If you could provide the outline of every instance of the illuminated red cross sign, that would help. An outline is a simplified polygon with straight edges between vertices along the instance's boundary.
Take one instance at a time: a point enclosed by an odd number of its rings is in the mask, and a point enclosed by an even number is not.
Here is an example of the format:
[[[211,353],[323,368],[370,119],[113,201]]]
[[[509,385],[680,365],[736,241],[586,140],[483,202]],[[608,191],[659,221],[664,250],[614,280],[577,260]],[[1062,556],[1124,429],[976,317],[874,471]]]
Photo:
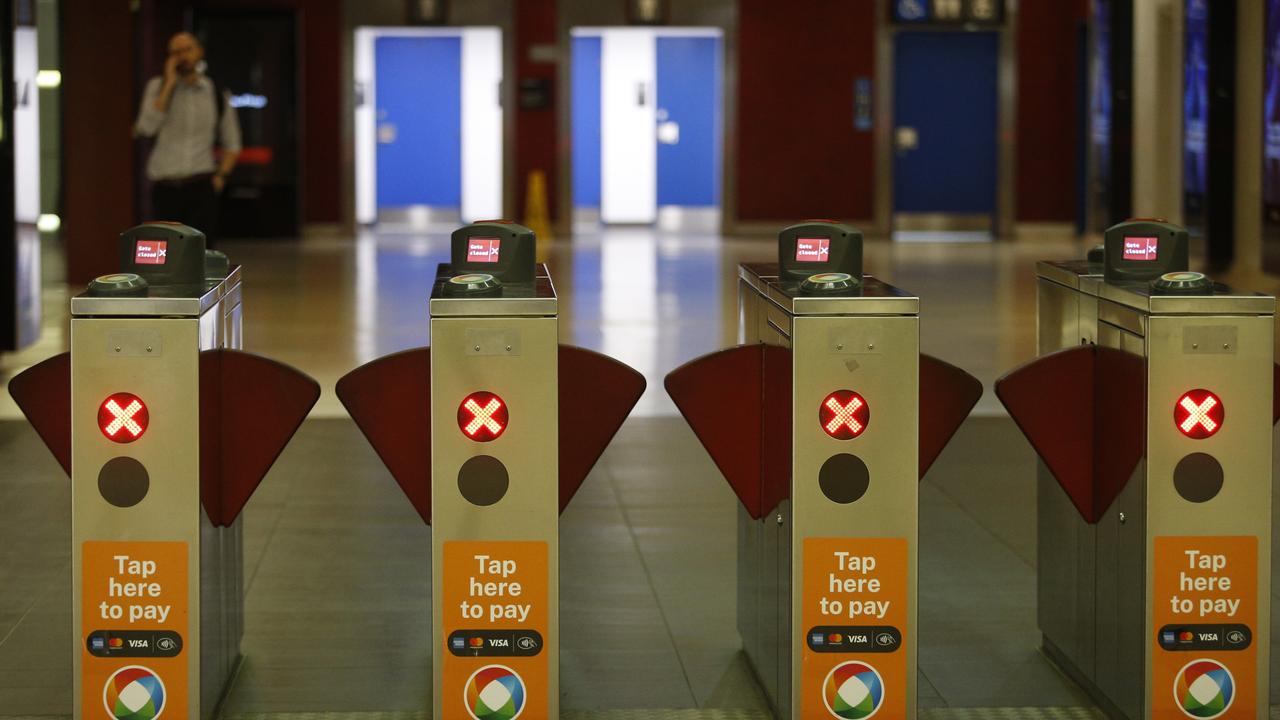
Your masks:
[[[869,406],[865,399],[857,393],[849,390],[838,390],[828,395],[821,404],[819,410],[819,421],[824,431],[833,438],[844,440],[851,439],[861,434],[869,423]]]
[[[119,443],[130,443],[141,437],[145,432],[149,423],[149,413],[144,403],[137,396],[130,393],[121,392],[110,395],[100,406],[97,419],[100,430],[107,438]]]
[[[505,431],[509,418],[507,406],[498,395],[485,391],[478,391],[467,396],[459,406],[457,417],[459,427],[468,438],[480,442],[493,441]]]
[[[1179,399],[1174,408],[1174,421],[1179,430],[1188,437],[1195,439],[1208,438],[1217,432],[1223,424],[1225,412],[1221,400],[1212,392],[1201,388],[1184,393]]]

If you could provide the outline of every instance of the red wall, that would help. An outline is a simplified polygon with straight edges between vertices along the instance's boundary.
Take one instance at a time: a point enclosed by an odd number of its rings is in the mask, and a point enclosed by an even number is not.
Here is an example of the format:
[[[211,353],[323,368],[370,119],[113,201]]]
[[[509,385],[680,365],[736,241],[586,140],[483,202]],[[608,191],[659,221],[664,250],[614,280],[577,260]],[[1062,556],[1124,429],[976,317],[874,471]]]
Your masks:
[[[516,82],[517,94],[520,81],[527,78],[545,78],[552,88],[550,107],[543,109],[521,109],[517,104],[515,124],[516,207],[515,216],[523,218],[526,205],[527,179],[532,170],[542,170],[546,175],[548,212],[553,222],[557,214],[556,200],[558,151],[557,104],[556,88],[558,65],[550,63],[536,63],[529,59],[530,46],[535,45],[554,45],[556,41],[556,15],[555,0],[516,0],[515,7]]]
[[[874,204],[874,159],[871,133],[853,130],[853,89],[855,76],[874,77],[875,3],[871,0],[740,0],[737,131],[737,207],[740,220],[783,220],[817,216],[862,220],[872,217]]]
[[[61,6],[62,90],[63,220],[62,231],[66,249],[68,282],[84,283],[99,275],[119,271],[117,236],[134,223],[134,151],[131,136],[135,110],[133,93],[134,63],[133,53],[134,19],[127,3],[95,0],[64,0]]]
[[[1078,84],[1086,79],[1079,77],[1079,31],[1087,12],[1087,0],[1056,0],[1052,2],[1024,2],[1019,5],[1017,35],[1018,46],[1016,169],[1017,186],[1016,217],[1018,221],[1073,221],[1075,216],[1078,164],[1078,124],[1082,110],[1077,104]]]
[[[343,35],[343,9],[341,0],[293,0],[292,4],[300,9],[302,81],[301,101],[302,133],[302,222],[307,223],[343,223],[343,209],[346,205],[343,196],[343,152],[342,119],[343,113],[341,60],[343,47],[350,40]]]

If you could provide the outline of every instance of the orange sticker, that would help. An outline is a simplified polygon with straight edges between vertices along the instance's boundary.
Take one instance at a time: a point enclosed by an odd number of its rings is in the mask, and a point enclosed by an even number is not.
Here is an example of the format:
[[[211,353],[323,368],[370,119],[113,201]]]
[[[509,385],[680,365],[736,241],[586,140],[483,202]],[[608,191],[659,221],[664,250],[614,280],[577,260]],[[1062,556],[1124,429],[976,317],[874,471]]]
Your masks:
[[[189,653],[184,649],[189,636],[188,583],[188,545],[184,542],[126,542],[86,541],[82,547],[81,603],[82,647],[81,699],[84,717],[104,717],[146,720],[160,716],[175,720],[188,718]]]
[[[542,720],[548,719],[548,651],[545,647],[548,633],[548,543],[539,541],[449,541],[444,543],[442,603],[444,636],[442,658],[443,716],[451,719]]]
[[[1152,673],[1150,706],[1153,718],[1256,718],[1257,679],[1257,538],[1253,536],[1226,536],[1218,537],[1158,537],[1154,540]]]
[[[801,647],[800,717],[807,719],[831,717],[846,720],[859,720],[870,717],[897,719],[906,717],[908,672],[905,645],[908,617],[908,545],[905,538],[808,538],[804,539],[803,576],[802,637],[796,639]]]

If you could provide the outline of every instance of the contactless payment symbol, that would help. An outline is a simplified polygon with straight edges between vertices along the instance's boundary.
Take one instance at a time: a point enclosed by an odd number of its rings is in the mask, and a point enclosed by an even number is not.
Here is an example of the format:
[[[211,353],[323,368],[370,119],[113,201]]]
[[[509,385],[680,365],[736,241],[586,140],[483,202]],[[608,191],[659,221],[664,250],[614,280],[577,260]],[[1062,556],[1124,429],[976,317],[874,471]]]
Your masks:
[[[128,666],[119,669],[109,677],[104,687],[103,700],[109,717],[118,720],[154,720],[160,717],[165,707],[165,688],[160,676],[148,668],[141,666]]]
[[[470,676],[466,684],[464,694],[464,703],[469,714],[476,720],[513,720],[519,716],[525,707],[526,693],[524,681],[513,669],[501,665],[489,665],[478,670]]]
[[[1232,703],[1235,690],[1233,676],[1225,666],[1211,659],[1198,659],[1189,663],[1179,671],[1174,684],[1175,703],[1188,717],[1205,719],[1218,717],[1225,713]]]
[[[846,720],[861,720],[873,716],[882,706],[884,698],[884,688],[882,678],[876,669],[867,663],[856,661],[849,661],[836,666],[828,675],[823,685],[823,698],[825,706],[834,717]]]

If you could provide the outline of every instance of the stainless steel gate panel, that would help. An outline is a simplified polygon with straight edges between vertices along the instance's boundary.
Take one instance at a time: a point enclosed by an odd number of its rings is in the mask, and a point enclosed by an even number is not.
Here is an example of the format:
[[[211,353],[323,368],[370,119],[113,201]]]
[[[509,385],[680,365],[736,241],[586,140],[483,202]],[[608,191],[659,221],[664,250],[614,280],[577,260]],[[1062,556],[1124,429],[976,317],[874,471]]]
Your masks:
[[[243,627],[243,551],[240,519],[229,528],[215,528],[201,508],[199,489],[199,352],[239,345],[241,336],[241,273],[237,267],[225,278],[185,296],[150,298],[105,298],[78,296],[72,300],[72,391],[73,581],[73,597],[83,597],[81,547],[100,540],[187,544],[187,629],[182,634],[187,680],[172,686],[192,688],[185,696],[186,707],[175,711],[196,718],[212,718],[238,665]],[[103,440],[97,430],[97,407],[107,396],[123,390],[143,398],[152,419],[145,442],[123,447]],[[134,457],[146,467],[152,481],[143,501],[128,509],[108,504],[99,491],[99,471],[112,457]],[[81,687],[83,674],[79,640],[74,655],[76,715],[84,718],[94,711],[83,705],[89,696],[102,697],[101,687]],[[85,618],[78,601],[73,614],[75,638],[100,630],[125,630],[99,618]]]
[[[1127,483],[1094,525],[1083,520],[1043,461],[1037,463],[1038,620],[1051,656],[1088,689],[1111,716],[1133,720],[1189,713],[1171,678],[1223,667],[1233,668],[1234,684],[1259,719],[1268,715],[1269,657],[1265,638],[1270,637],[1271,459],[1274,298],[1217,286],[1208,294],[1166,295],[1144,282],[1103,280],[1102,266],[1083,263],[1042,263],[1038,265],[1038,348],[1041,356],[1084,343],[1122,350],[1144,364],[1144,452]],[[1261,643],[1235,645],[1225,637],[1234,626],[1220,618],[1197,624],[1192,615],[1171,615],[1166,610],[1171,587],[1187,596],[1199,592],[1197,567],[1176,575],[1176,563],[1204,556],[1200,547],[1233,549],[1211,557],[1257,563],[1234,571],[1233,579],[1257,612],[1242,621]],[[1177,425],[1179,403],[1204,388],[1230,417],[1199,437]],[[1191,273],[1174,274],[1161,280],[1198,282]],[[1212,603],[1200,607],[1202,617],[1218,618],[1216,606]],[[1227,691],[1226,702],[1241,702]]]

